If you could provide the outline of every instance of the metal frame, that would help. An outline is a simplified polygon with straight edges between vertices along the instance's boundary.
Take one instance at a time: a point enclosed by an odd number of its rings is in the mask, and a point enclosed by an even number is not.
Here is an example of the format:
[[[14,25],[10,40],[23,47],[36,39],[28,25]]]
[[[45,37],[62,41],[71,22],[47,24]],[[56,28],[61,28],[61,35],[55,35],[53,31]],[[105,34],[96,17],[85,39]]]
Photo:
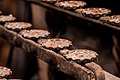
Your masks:
[[[120,79],[110,74],[105,71],[97,64],[93,62],[89,63],[88,63],[84,66],[82,66],[74,62],[70,62],[65,59],[64,57],[59,54],[54,52],[51,50],[46,49],[41,46],[37,43],[31,40],[23,38],[21,35],[13,31],[9,30],[8,30],[3,26],[0,25],[0,37],[8,41],[9,43],[18,47],[20,47],[26,51],[24,52],[28,52],[27,53],[35,55],[37,58],[42,60],[53,66],[59,70],[70,76],[71,76],[77,80],[104,80],[108,79],[109,80],[118,80]]]
[[[115,30],[120,30],[120,27],[111,25],[107,23],[105,23],[99,20],[87,17],[83,16],[71,11],[60,8],[54,5],[49,4],[41,1],[39,0],[26,0],[29,2],[37,4],[46,8],[49,9],[53,10],[64,13],[71,16],[77,17],[81,19],[85,20],[98,24],[105,26],[109,28],[111,28]]]

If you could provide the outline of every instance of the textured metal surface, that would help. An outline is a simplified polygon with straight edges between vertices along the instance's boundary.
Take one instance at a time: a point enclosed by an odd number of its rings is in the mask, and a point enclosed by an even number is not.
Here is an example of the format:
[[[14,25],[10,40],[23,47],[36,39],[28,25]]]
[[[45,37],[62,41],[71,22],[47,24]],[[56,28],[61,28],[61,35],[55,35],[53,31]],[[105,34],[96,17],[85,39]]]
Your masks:
[[[59,8],[53,5],[51,5],[47,3],[45,3],[39,0],[28,0],[26,1],[30,1],[30,2],[38,4],[48,9],[54,10],[68,15],[82,19],[87,21],[91,21],[90,22],[98,24],[103,25],[104,28],[105,26],[111,29],[119,31],[120,29],[120,27],[111,25],[106,23],[104,23],[98,20],[86,17],[83,16],[78,14],[71,11],[66,10],[61,8]],[[100,66],[93,62],[91,63],[89,63],[85,65],[87,69],[91,70],[95,75],[95,80],[120,80],[120,78],[118,78],[114,76],[111,74],[110,74],[102,69]],[[82,78],[78,77],[78,74],[76,77],[76,73],[75,73],[71,74],[74,75],[75,79],[80,80],[85,80]],[[58,60],[58,63],[62,63],[63,65],[60,66],[62,71],[62,69],[65,69],[61,67],[64,67],[66,64],[67,63],[63,64],[63,61],[60,60],[62,59]],[[77,65],[76,63],[71,63],[71,65],[76,65],[74,67],[78,66]],[[77,71],[75,67],[73,70]],[[65,71],[65,74],[67,71],[69,70]],[[71,70],[69,71],[72,73]],[[70,72],[66,73],[69,74],[69,73]],[[45,55],[44,57],[46,57]],[[86,80],[88,80],[87,78]],[[93,78],[92,80],[94,80]],[[44,52],[43,53],[44,55]],[[64,70],[63,71],[64,73]]]
[[[98,65],[93,62],[85,64],[86,67],[94,72],[95,76],[95,79],[98,80],[105,80],[105,74],[103,69]]]
[[[118,78],[115,76],[105,71],[105,80],[120,80],[120,78]]]
[[[109,28],[115,29],[116,30],[120,30],[120,27],[111,25],[106,23],[104,23],[99,20],[98,20],[91,18],[85,17],[74,12],[60,8],[53,5],[51,5],[47,3],[43,2],[39,0],[27,0],[27,1],[38,4],[48,9],[55,10],[59,12],[65,13],[65,14],[69,15],[80,18],[81,19],[83,19],[91,22],[105,26]]]
[[[43,48],[37,43],[31,40],[23,38],[21,35],[13,31],[9,30],[7,30],[4,26],[0,26],[0,37],[8,41],[10,44],[15,45],[22,48],[29,54],[31,53],[32,54],[36,55],[37,58],[42,60],[48,63],[56,68],[61,71],[70,76],[71,76],[77,80],[120,80],[120,79],[110,74],[105,71],[97,64],[93,62],[91,63],[87,63],[85,66],[85,67],[78,64],[74,62],[70,62],[68,61],[62,56],[50,50],[48,50]]]
[[[43,48],[38,44],[31,40],[25,39],[19,34],[15,32],[8,30],[3,26],[0,26],[0,37],[1,37],[9,42],[10,44],[15,45],[22,48],[28,53],[33,53],[31,54],[35,53],[33,54],[40,59],[41,59],[53,66],[59,70],[71,76],[77,80],[91,80],[92,77],[90,76],[94,76],[93,72],[90,70],[84,67],[73,62],[69,62],[66,60],[60,55],[50,50],[48,50]]]

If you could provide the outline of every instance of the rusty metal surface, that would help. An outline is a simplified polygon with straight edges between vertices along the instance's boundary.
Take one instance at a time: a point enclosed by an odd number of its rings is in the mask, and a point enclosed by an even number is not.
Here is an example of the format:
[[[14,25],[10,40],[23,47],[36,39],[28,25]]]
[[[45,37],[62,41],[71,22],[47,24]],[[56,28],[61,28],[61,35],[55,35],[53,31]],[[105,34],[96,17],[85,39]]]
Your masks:
[[[105,80],[120,80],[120,78],[117,77],[105,71]]]
[[[74,62],[70,62],[68,61],[62,56],[50,50],[45,49],[43,48],[37,43],[31,40],[23,38],[21,35],[15,32],[8,30],[3,26],[0,25],[0,37],[8,41],[10,44],[15,45],[22,48],[29,54],[31,53],[32,54],[36,55],[36,57],[48,63],[56,68],[61,71],[70,76],[71,76],[77,80],[120,80],[120,79],[110,74],[103,70],[100,66],[93,62],[91,63],[86,64],[86,66],[85,67],[78,64]]]
[[[91,18],[85,17],[74,12],[60,8],[53,5],[51,5],[47,3],[43,2],[39,0],[27,0],[27,1],[38,4],[48,9],[55,10],[59,12],[61,12],[71,16],[77,17],[81,19],[82,19],[95,23],[105,26],[112,29],[117,30],[119,31],[120,29],[120,27],[111,25],[107,23],[103,23],[102,21]]]
[[[95,76],[95,79],[98,80],[105,80],[105,75],[104,71],[100,66],[93,62],[90,63],[85,64],[85,66],[89,69],[94,72]]]
[[[0,26],[0,37],[1,37],[9,42],[10,44],[15,45],[24,49],[28,54],[31,53],[35,55],[40,59],[43,60],[51,65],[52,65],[59,70],[71,76],[77,80],[91,80],[91,78],[94,78],[90,76],[94,76],[93,72],[90,70],[84,67],[73,62],[69,62],[64,58],[60,55],[50,50],[45,49],[43,48],[38,44],[31,40],[25,39],[19,34],[15,32],[8,30],[3,26]]]

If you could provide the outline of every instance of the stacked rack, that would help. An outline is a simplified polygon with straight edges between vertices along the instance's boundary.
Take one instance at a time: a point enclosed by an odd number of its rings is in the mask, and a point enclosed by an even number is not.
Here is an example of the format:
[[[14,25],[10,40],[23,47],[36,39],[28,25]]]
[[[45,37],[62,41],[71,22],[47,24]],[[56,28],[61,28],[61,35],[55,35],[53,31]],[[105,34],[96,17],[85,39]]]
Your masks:
[[[77,80],[107,80],[105,79],[112,80],[118,80],[120,79],[108,73],[102,69],[99,65],[94,62],[94,60],[97,56],[96,52],[89,50],[78,50],[77,54],[73,54],[77,52],[75,51],[72,52],[73,49],[74,51],[74,47],[70,48],[70,46],[73,46],[71,41],[65,39],[55,38],[50,38],[49,34],[51,34],[48,31],[44,30],[38,30],[38,31],[32,28],[31,29],[32,24],[25,22],[11,22],[9,21],[13,21],[13,17],[15,21],[15,18],[12,16],[3,17],[1,18],[6,20],[5,21],[1,21],[0,30],[0,37],[6,40],[11,44],[15,46],[19,47],[23,49],[28,53],[34,54],[36,57],[48,63],[56,68],[61,71],[70,76],[71,76]],[[65,43],[67,44],[62,44],[63,41],[67,42]],[[70,54],[75,55],[73,56],[69,56],[72,55]],[[93,55],[90,57],[91,53]],[[78,54],[81,54],[81,56],[79,55]],[[63,50],[66,49],[68,50]],[[67,51],[67,55],[66,53]],[[87,62],[86,60],[87,58]],[[12,20],[9,20],[10,19]]]

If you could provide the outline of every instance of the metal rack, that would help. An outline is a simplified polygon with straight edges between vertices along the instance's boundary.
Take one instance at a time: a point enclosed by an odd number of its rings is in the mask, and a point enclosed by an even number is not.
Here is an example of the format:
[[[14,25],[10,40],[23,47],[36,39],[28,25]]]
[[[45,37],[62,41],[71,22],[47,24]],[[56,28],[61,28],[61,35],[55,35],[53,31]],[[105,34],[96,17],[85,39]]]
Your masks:
[[[3,27],[5,26],[0,26],[0,37],[1,37],[6,40],[11,44],[22,48],[28,53],[35,53],[33,54],[37,56],[36,57],[48,63],[56,68],[61,71],[69,75],[74,77],[75,79],[80,80],[92,80],[90,79],[91,77],[89,76],[93,76],[93,75],[92,71],[84,67],[73,62],[71,62],[71,63],[66,60],[60,55],[50,50],[45,49],[43,48],[38,44],[31,40],[26,39],[25,40],[22,36],[15,32],[8,30],[5,28]]]
[[[74,62],[70,62],[68,61],[62,56],[50,50],[43,48],[37,43],[31,40],[23,38],[21,35],[13,31],[9,30],[7,30],[4,26],[0,26],[0,37],[6,40],[11,44],[22,48],[23,49],[28,53],[34,54],[37,58],[42,60],[53,66],[59,70],[70,76],[71,76],[77,80],[96,80],[94,79],[99,80],[118,80],[120,79],[116,77],[103,70],[102,69],[99,65],[93,62],[91,63],[86,64],[86,67],[80,65]]]
[[[120,28],[120,27],[111,25],[107,23],[103,23],[102,21],[95,19],[83,16],[71,11],[60,8],[50,4],[43,2],[39,0],[26,0],[32,3],[34,3],[39,4],[39,5],[44,7],[48,9],[54,10],[65,14],[79,18],[85,20],[98,24],[105,26],[109,28],[111,28],[115,30],[118,30],[119,32]]]
[[[32,54],[36,56],[37,58],[42,60],[46,62],[51,65],[57,69],[74,78],[77,80],[120,80],[120,79],[109,73],[105,71],[97,64],[93,62],[89,63],[88,63],[84,66],[78,64],[74,62],[70,62],[65,59],[64,57],[57,53],[55,53],[55,52],[44,48],[37,43],[31,40],[23,38],[22,36],[15,32],[10,30],[6,29],[4,26],[0,25],[0,37],[6,40],[11,44],[15,46],[19,47],[25,50],[28,54]],[[98,20],[86,17],[83,16],[67,10],[62,9],[46,3],[42,2],[38,0],[28,0],[28,1],[39,4],[40,5],[49,9],[56,10],[56,11],[64,13],[68,15],[83,19],[94,23],[102,25],[115,30],[119,31],[120,29],[119,27],[110,25],[111,24],[104,23]]]
[[[102,21],[95,19],[83,16],[84,15],[80,15],[74,12],[67,10],[57,7],[54,5],[49,4],[41,1],[39,0],[27,0],[28,2],[37,4],[41,6],[46,8],[47,9],[48,9],[62,13],[70,16],[82,19],[92,23],[94,23],[102,26],[95,26],[98,27],[105,27],[113,31],[112,32],[117,38],[119,42],[119,38],[117,37],[120,33],[119,34],[120,27],[118,26],[114,26],[110,24],[102,22]],[[105,76],[105,80],[115,80],[119,79],[118,80],[120,79],[116,77],[112,75],[109,75],[109,73],[106,73],[105,71]],[[98,72],[95,72],[98,73],[98,74],[98,76],[96,77],[99,77],[99,70]],[[100,80],[100,79],[101,78],[96,78],[98,79],[95,80]],[[78,78],[74,78],[78,80],[80,79]],[[104,79],[101,79],[102,80],[104,80]],[[109,76],[108,78],[108,74]],[[80,80],[82,80],[81,78]]]

